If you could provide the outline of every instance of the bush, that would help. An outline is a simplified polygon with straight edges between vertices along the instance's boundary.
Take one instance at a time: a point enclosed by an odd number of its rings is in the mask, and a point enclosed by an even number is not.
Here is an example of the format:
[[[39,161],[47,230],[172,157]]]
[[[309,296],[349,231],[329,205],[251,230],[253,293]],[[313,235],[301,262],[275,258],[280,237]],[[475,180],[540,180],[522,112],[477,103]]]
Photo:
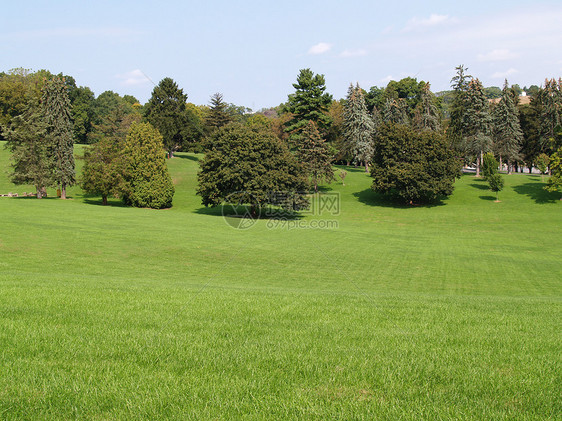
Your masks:
[[[492,153],[489,152],[484,155],[482,165],[482,174],[485,179],[487,179],[494,174],[497,174],[499,165],[498,161],[497,161]]]
[[[123,172],[123,185],[121,195],[125,203],[137,207],[145,207],[158,209],[171,207],[174,193],[174,187],[167,168],[162,137],[154,127],[147,123],[134,123],[130,128],[123,150],[124,167]]]

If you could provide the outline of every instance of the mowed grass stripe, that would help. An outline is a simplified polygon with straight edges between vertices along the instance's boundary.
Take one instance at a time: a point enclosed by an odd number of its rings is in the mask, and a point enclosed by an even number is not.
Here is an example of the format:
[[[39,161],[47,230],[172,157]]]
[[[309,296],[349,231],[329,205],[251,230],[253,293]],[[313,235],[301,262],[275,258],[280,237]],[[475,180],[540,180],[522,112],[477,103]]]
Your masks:
[[[173,209],[161,211],[123,208],[114,200],[111,207],[102,207],[100,198],[84,197],[76,186],[67,201],[0,198],[0,417],[7,419],[387,419],[454,418],[559,419],[560,353],[562,217],[558,195],[543,193],[540,177],[516,174],[507,177],[501,203],[494,203],[480,181],[467,174],[457,181],[454,195],[436,207],[403,207],[390,204],[369,191],[371,179],[360,169],[347,168],[346,187],[335,181],[323,190],[341,193],[341,214],[333,217],[340,224],[337,230],[268,229],[264,219],[247,231],[234,230],[223,221],[219,210],[204,209],[195,193],[198,155],[182,154],[168,163],[177,186]],[[0,188],[23,192],[0,177]],[[6,151],[0,151],[0,163],[7,162]],[[321,217],[304,215],[303,223]]]

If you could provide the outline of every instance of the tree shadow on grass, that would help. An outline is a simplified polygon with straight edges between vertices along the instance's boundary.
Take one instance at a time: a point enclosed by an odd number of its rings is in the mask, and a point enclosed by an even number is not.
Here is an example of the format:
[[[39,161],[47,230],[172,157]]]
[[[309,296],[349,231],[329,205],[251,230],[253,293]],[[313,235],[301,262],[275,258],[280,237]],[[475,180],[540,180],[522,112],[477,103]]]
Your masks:
[[[300,220],[304,216],[297,212],[290,212],[277,208],[267,206],[261,209],[258,215],[252,216],[250,213],[250,207],[245,205],[233,206],[228,204],[226,205],[222,205],[211,207],[202,207],[194,211],[194,213],[213,216],[233,218],[248,218],[252,219],[275,220],[283,219],[284,220]]]
[[[445,205],[442,199],[433,202],[427,203],[414,204],[410,205],[403,202],[396,198],[378,193],[369,188],[362,191],[353,193],[353,196],[357,198],[360,202],[370,206],[387,207],[406,209],[419,208],[428,208]]]
[[[108,198],[108,204],[104,205],[101,197],[97,196],[83,196],[83,202],[86,204],[91,205],[108,207],[109,208],[114,207],[118,207],[123,208],[128,207],[128,206],[124,204],[121,200],[117,199]]]
[[[496,199],[496,197],[494,196],[483,195],[479,196],[480,199],[490,201],[495,201]]]
[[[174,157],[171,159],[178,158],[183,159],[187,159],[196,162],[197,162],[201,159],[199,157],[186,154],[174,154]]]
[[[533,200],[538,204],[555,203],[560,200],[560,193],[554,192],[549,192],[543,189],[546,183],[542,182],[539,178],[529,177],[527,178],[533,182],[521,184],[514,186],[513,189],[516,193],[527,196]]]
[[[480,190],[490,190],[489,186],[486,184],[479,184],[473,183],[469,185]]]

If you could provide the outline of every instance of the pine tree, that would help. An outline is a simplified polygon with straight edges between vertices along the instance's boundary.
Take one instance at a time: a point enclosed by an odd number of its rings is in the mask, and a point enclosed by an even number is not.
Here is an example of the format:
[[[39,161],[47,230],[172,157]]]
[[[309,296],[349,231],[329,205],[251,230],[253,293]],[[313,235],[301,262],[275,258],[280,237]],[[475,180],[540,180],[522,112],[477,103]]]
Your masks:
[[[328,149],[327,143],[321,136],[314,122],[309,121],[303,130],[299,144],[299,148],[297,152],[297,156],[311,180],[311,182],[316,193],[318,190],[318,182],[331,182],[334,178],[334,173],[331,162],[333,158]]]
[[[184,137],[183,132],[187,123],[186,104],[188,96],[178,86],[171,78],[167,77],[162,80],[154,89],[150,98],[146,106],[145,116],[149,123],[155,127],[159,131],[163,138],[165,148],[169,158],[173,158],[173,152],[179,148],[184,142]]]
[[[489,103],[484,93],[482,84],[477,78],[469,82],[468,89],[466,93],[466,109],[464,113],[465,121],[464,138],[464,142],[466,150],[472,157],[476,157],[476,177],[480,176],[480,167],[482,160],[483,154],[491,150],[493,121],[491,116]]]
[[[374,143],[373,138],[375,130],[374,123],[368,112],[362,90],[357,83],[356,87],[350,85],[344,111],[344,137],[355,163],[364,163],[366,172],[368,172],[369,167],[374,151]]]
[[[457,73],[451,80],[451,86],[454,91],[454,96],[450,111],[450,122],[447,131],[447,136],[451,145],[460,153],[466,153],[466,146],[464,143],[467,128],[465,114],[467,106],[467,94],[469,83],[472,79],[471,75],[466,74],[468,68],[461,64],[455,68]]]
[[[44,120],[47,125],[47,137],[53,151],[54,165],[54,174],[56,182],[60,187],[62,199],[66,199],[66,188],[75,184],[75,165],[73,151],[73,130],[71,116],[71,106],[68,94],[68,90],[63,79],[59,78],[55,78],[45,84],[42,94],[41,105]]]
[[[562,78],[557,83],[555,79],[545,79],[545,86],[539,94],[539,99],[542,104],[540,118],[540,139],[542,150],[549,155],[553,153],[560,145],[562,118]]]
[[[517,108],[513,100],[513,96],[508,86],[507,79],[505,81],[500,101],[494,108],[493,112],[494,132],[494,148],[496,153],[500,158],[500,167],[503,158],[507,161],[508,171],[510,175],[513,162],[521,159],[521,147],[523,140],[523,134],[521,130]]]
[[[13,171],[10,175],[10,181],[17,185],[26,184],[32,184],[36,189],[37,198],[42,198],[47,187],[52,185],[54,181],[53,172],[53,162],[50,144],[46,140],[47,127],[41,115],[37,101],[31,99],[23,113],[13,118],[8,128],[3,132],[7,142],[5,147],[11,151],[12,167]]]
[[[285,107],[285,111],[291,113],[292,117],[286,124],[285,131],[291,134],[290,140],[297,143],[301,132],[308,123],[308,121],[313,121],[317,126],[320,132],[321,136],[325,138],[331,123],[331,119],[329,115],[329,107],[332,101],[332,96],[326,92],[325,79],[323,75],[316,75],[309,69],[301,69],[297,79],[297,83],[292,85],[295,89],[295,93],[289,95],[287,103]]]
[[[211,98],[211,103],[209,111],[206,120],[206,124],[212,132],[228,124],[231,120],[231,118],[227,111],[227,104],[223,100],[223,95],[220,93],[215,93]]]
[[[436,131],[441,131],[441,113],[436,103],[435,95],[431,92],[429,83],[426,83],[421,92],[420,100],[414,112],[414,128],[421,131],[425,130]]]
[[[384,105],[382,112],[383,121],[386,123],[400,124],[405,125],[409,125],[408,109],[407,104],[401,97],[397,99],[387,99]]]

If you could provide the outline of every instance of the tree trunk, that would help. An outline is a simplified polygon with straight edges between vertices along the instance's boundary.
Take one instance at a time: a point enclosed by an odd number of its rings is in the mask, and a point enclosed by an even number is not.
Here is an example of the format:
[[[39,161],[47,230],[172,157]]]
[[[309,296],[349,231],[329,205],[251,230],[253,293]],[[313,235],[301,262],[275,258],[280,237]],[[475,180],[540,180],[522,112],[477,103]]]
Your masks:
[[[350,160],[346,161],[346,165],[349,166],[350,166],[350,161],[348,161]]]
[[[38,186],[36,186],[36,195],[37,199],[42,199],[43,197],[42,192],[42,188]]]
[[[66,184],[63,183],[61,186],[61,199],[65,200],[66,198]]]
[[[500,154],[499,159],[499,170],[500,172],[503,168],[502,156]]]
[[[483,153],[482,150],[480,156],[481,157],[477,157],[476,166],[476,177],[480,177],[480,165],[482,161],[481,161]]]
[[[532,166],[531,164],[528,168],[529,174],[532,174]]]
[[[365,172],[368,173],[369,171],[369,165],[366,161],[365,163]]]
[[[507,174],[510,175],[512,171],[512,167],[510,162],[508,160],[507,163]]]
[[[107,195],[102,195],[102,202],[104,206],[107,206],[108,204]]]

